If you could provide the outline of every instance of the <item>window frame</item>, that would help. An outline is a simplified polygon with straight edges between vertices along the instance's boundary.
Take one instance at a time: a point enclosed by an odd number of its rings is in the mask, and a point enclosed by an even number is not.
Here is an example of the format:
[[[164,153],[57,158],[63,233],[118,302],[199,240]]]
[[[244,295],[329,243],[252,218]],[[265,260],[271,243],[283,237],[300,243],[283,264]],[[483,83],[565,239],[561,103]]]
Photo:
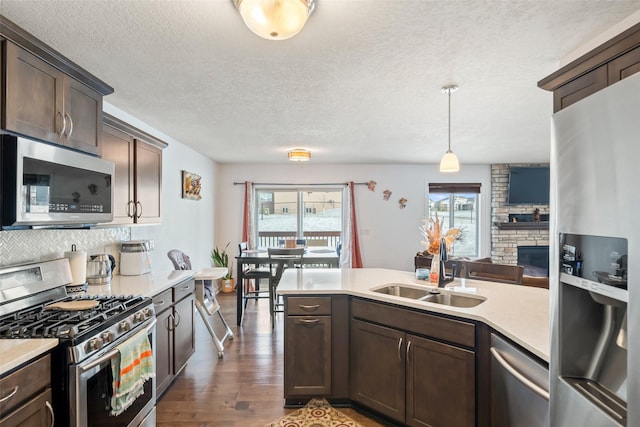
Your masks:
[[[476,213],[475,220],[476,222],[473,234],[475,245],[473,254],[465,254],[459,255],[455,253],[455,244],[453,248],[453,255],[465,257],[478,257],[481,252],[481,239],[480,237],[481,229],[480,225],[482,216],[481,211],[481,183],[440,183],[428,182],[427,187],[427,192],[425,200],[425,210],[427,218],[432,218],[431,204],[430,194],[448,194],[449,202],[448,219],[449,228],[453,227],[457,227],[455,219],[455,208],[451,208],[455,203],[456,195],[469,194],[476,194],[475,199],[476,203],[475,209]]]
[[[307,213],[305,208],[304,193],[313,192],[318,193],[323,192],[340,193],[340,208],[340,239],[344,236],[345,230],[344,202],[346,187],[343,185],[310,185],[306,186],[292,185],[256,185],[254,188],[254,198],[255,202],[254,213],[254,240],[258,245],[260,242],[260,230],[259,226],[261,205],[260,193],[272,193],[270,202],[275,204],[274,205],[271,213],[276,213],[275,200],[274,194],[278,192],[297,192],[295,212],[296,220],[296,239],[303,239],[305,231],[304,228],[304,217]],[[280,212],[281,215],[293,215],[290,207],[286,207],[287,213]]]

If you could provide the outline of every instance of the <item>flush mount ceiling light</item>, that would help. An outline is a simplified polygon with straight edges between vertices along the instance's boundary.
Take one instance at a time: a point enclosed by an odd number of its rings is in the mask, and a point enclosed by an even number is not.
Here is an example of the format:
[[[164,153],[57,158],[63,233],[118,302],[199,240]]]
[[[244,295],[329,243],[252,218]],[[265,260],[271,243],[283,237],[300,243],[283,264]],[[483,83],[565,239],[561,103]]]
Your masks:
[[[239,12],[248,28],[257,35],[268,40],[284,40],[294,36],[303,28],[308,18],[315,9],[316,4],[316,0],[231,0]]]
[[[305,149],[300,148],[296,148],[291,150],[288,152],[288,159],[291,161],[300,162],[309,161],[311,157],[311,155],[310,151]]]
[[[460,167],[458,159],[451,149],[451,93],[455,92],[459,86],[453,85],[442,87],[442,92],[448,95],[449,99],[448,102],[449,106],[448,111],[448,150],[441,159],[439,168],[440,172],[458,172],[460,169]]]

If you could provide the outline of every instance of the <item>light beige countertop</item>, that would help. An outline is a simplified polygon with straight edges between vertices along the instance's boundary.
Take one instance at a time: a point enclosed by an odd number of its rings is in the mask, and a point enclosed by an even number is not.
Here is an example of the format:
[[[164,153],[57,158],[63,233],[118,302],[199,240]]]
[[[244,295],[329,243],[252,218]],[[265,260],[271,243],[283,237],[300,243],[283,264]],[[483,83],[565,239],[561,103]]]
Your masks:
[[[149,273],[144,275],[134,276],[129,276],[113,275],[110,285],[88,285],[86,293],[90,295],[139,295],[147,297],[152,297],[170,288],[183,281],[194,277],[194,271],[188,270],[178,270],[167,273]]]
[[[463,308],[448,306],[379,293],[371,291],[388,284],[406,284],[418,287],[434,287],[428,281],[416,280],[415,273],[386,269],[289,269],[284,272],[277,291],[280,295],[302,294],[347,294],[448,315],[480,321],[496,330],[547,362],[550,358],[549,311],[550,294],[547,289],[466,279],[466,287],[476,287],[476,293],[468,294],[486,298],[484,302],[472,308]],[[457,279],[446,286],[460,286],[460,279]]]
[[[147,297],[152,297],[187,279],[194,277],[195,272],[188,270],[182,271],[172,271],[168,273],[153,273],[137,276],[124,276],[114,275],[110,285],[92,285],[88,286],[86,293],[90,295],[141,295]],[[55,339],[2,339],[0,343],[0,375],[1,375],[57,346],[59,340]],[[207,278],[218,271],[208,272],[203,273]],[[74,295],[83,295],[79,293]]]
[[[27,362],[34,359],[52,349],[58,345],[58,339],[2,339],[0,342],[0,376]]]

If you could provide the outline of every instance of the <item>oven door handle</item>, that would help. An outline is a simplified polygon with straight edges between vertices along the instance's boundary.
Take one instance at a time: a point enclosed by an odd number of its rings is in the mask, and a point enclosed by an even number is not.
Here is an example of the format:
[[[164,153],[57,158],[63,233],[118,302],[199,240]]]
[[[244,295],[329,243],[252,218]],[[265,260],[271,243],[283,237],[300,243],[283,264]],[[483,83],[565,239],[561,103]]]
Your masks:
[[[90,370],[106,361],[113,359],[117,355],[119,354],[119,350],[117,348],[110,351],[99,358],[91,362],[84,366],[80,366],[79,369],[80,373],[84,373]],[[155,317],[153,320],[146,328],[147,334],[156,326],[157,320]]]

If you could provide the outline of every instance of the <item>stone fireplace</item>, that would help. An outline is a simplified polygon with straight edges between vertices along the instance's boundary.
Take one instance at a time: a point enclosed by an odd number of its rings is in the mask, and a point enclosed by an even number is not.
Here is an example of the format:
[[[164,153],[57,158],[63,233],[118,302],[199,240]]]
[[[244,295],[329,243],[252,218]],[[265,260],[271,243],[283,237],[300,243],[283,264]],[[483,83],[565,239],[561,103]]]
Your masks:
[[[534,249],[528,252],[545,253],[548,261],[549,229],[549,205],[507,205],[507,200],[510,166],[536,166],[540,164],[492,164],[491,169],[491,201],[492,205],[491,212],[491,257],[493,262],[505,264],[524,264],[521,259],[519,263],[519,247],[529,248],[542,247],[538,250]],[[536,208],[538,211],[539,221],[534,221],[534,212]],[[533,257],[537,260],[540,255],[527,255],[529,260]],[[545,268],[548,272],[548,262]]]

